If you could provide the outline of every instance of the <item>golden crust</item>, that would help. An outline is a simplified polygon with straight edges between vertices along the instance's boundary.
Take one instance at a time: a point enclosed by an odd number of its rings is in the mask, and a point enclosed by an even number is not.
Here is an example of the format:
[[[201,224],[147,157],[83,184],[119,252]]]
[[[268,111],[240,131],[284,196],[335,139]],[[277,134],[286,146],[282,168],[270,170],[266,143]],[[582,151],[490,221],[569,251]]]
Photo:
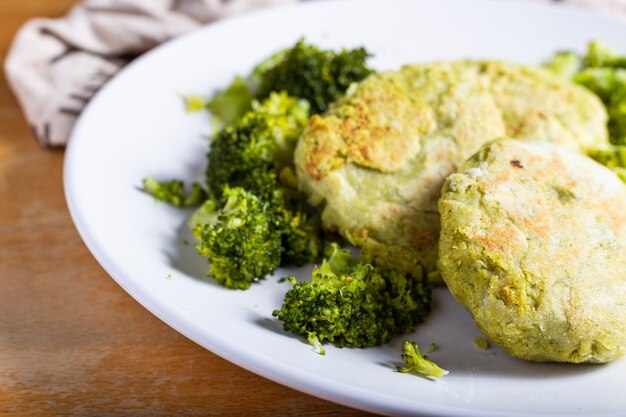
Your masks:
[[[483,144],[513,131],[522,138],[532,135],[565,143],[576,148],[606,141],[606,115],[601,103],[590,93],[581,88],[560,80],[541,70],[509,63],[459,61],[407,66],[398,71],[376,74],[353,86],[325,115],[312,117],[296,149],[295,158],[300,185],[308,194],[313,205],[324,204],[323,220],[326,227],[337,229],[354,244],[363,245],[361,236],[366,229],[370,240],[385,245],[403,247],[413,252],[428,273],[435,269],[439,228],[437,202],[444,179]]]
[[[313,116],[306,130],[307,161],[305,170],[312,178],[320,179],[328,172],[338,168],[347,162],[384,172],[392,172],[404,166],[408,160],[415,156],[420,150],[420,141],[414,139],[429,129],[427,110],[425,106],[414,106],[408,94],[399,85],[403,80],[398,73],[389,73],[381,76],[374,82],[370,81],[363,84],[357,94],[353,95],[343,103],[337,106],[323,117]],[[369,84],[376,84],[374,89]]]
[[[545,142],[506,139],[486,145],[446,181],[439,204],[442,228],[439,246],[439,269],[452,294],[471,312],[480,330],[514,356],[535,361],[606,362],[623,355],[626,349],[626,187],[611,171],[588,158],[559,146]]]

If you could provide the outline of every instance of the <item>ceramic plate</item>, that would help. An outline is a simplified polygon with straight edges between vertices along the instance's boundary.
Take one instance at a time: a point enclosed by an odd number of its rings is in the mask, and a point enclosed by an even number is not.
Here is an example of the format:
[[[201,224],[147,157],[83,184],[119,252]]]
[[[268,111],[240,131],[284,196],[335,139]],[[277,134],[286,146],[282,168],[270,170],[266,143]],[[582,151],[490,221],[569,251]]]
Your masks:
[[[479,333],[468,315],[443,288],[435,290],[433,311],[409,338],[427,347],[432,341],[441,347],[430,356],[451,374],[435,382],[392,370],[400,358],[401,336],[384,347],[369,349],[339,349],[328,346],[326,356],[317,355],[304,341],[283,332],[280,323],[270,316],[291,284],[278,282],[279,277],[293,273],[303,279],[310,275],[310,267],[294,270],[281,270],[247,292],[227,290],[204,278],[207,261],[196,254],[184,221],[190,212],[159,203],[137,190],[143,177],[201,179],[208,145],[209,121],[205,114],[185,114],[180,95],[188,93],[208,94],[227,85],[235,74],[245,74],[268,54],[293,44],[302,36],[313,43],[332,48],[366,46],[374,55],[370,63],[379,70],[397,68],[402,64],[442,59],[475,58],[507,59],[536,65],[559,48],[583,50],[589,40],[597,37],[619,47],[626,38],[626,25],[619,20],[571,8],[503,1],[357,1],[304,3],[277,9],[265,10],[214,24],[161,46],[133,62],[101,90],[81,116],[66,152],[65,185],[70,212],[82,237],[98,261],[125,290],[158,317],[195,342],[242,367],[293,388],[346,405],[383,414],[449,416],[625,415],[626,359],[602,366],[583,366],[531,363],[513,359],[496,347],[479,351],[472,342]]]

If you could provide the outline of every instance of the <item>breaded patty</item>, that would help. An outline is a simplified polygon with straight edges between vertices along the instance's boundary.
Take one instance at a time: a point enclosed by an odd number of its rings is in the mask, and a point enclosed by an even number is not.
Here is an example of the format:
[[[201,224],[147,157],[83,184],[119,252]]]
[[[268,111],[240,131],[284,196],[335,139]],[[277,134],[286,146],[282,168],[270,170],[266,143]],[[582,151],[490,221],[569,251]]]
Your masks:
[[[375,74],[355,86],[326,113],[312,118],[296,149],[295,160],[300,183],[314,205],[323,205],[322,219],[325,226],[337,230],[354,244],[362,247],[362,255],[384,267],[402,268],[420,277],[435,270],[439,229],[437,202],[444,179],[484,143],[502,136],[547,138],[577,148],[606,142],[606,115],[600,100],[582,88],[557,78],[544,70],[510,63],[460,61],[407,66],[398,71]]]
[[[439,245],[439,269],[451,293],[472,314],[477,325],[484,333],[513,356],[533,361],[592,362],[608,362],[622,355],[626,349],[626,185],[609,169],[580,154],[544,141],[522,141],[507,139],[486,145],[445,182],[439,204],[441,216],[441,239]]]

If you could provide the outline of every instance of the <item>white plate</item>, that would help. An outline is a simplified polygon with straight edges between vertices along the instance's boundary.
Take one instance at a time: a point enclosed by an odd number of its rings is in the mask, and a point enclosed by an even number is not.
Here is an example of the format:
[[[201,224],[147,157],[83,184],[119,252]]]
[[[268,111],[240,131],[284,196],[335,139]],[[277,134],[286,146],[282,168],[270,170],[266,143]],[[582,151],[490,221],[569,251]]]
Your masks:
[[[179,93],[207,93],[226,85],[235,74],[246,74],[253,65],[272,52],[292,44],[303,35],[310,41],[331,48],[365,46],[375,55],[371,62],[377,69],[397,68],[400,64],[438,59],[471,58],[509,59],[536,64],[559,48],[583,49],[590,38],[601,38],[619,47],[626,38],[626,25],[617,20],[577,10],[504,1],[438,1],[354,1],[310,3],[260,12],[215,24],[166,44],[136,60],[109,83],[88,106],[75,129],[66,153],[65,184],[69,208],[80,234],[98,261],[127,292],[169,325],[206,348],[251,371],[310,394],[361,409],[387,414],[422,414],[443,416],[536,415],[625,415],[626,359],[602,366],[581,366],[529,363],[510,358],[495,346],[482,352],[472,344],[478,333],[467,313],[442,288],[435,291],[434,311],[410,338],[425,346],[435,341],[441,348],[430,356],[451,374],[436,382],[394,372],[390,364],[399,362],[401,336],[384,347],[364,350],[327,348],[327,356],[318,356],[305,342],[282,331],[281,324],[270,315],[290,285],[276,280],[290,271],[282,270],[246,292],[226,290],[204,279],[205,259],[196,255],[192,245],[180,243],[190,238],[184,224],[188,213],[156,202],[136,189],[144,177],[200,179],[205,165],[207,116],[185,114]],[[310,268],[295,271],[304,279]]]

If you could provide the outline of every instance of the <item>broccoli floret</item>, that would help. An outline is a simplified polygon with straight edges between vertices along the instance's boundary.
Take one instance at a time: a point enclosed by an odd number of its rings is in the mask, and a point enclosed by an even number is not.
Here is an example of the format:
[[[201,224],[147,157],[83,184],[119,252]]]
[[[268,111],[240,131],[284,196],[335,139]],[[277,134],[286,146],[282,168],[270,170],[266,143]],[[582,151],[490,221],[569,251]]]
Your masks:
[[[293,151],[302,129],[308,121],[308,106],[306,102],[290,97],[284,93],[272,93],[263,103],[254,105],[253,109],[234,125],[230,125],[218,132],[211,144],[208,158],[207,183],[212,194],[219,197],[223,186],[226,185],[243,187],[250,192],[269,201],[274,199],[278,184],[279,173],[282,168],[293,164]]]
[[[210,275],[227,287],[244,289],[281,265],[299,265],[319,259],[323,245],[319,215],[305,201],[305,196],[297,191],[298,184],[293,165],[293,153],[299,137],[310,116],[310,99],[318,110],[341,95],[350,84],[363,78],[372,71],[364,65],[368,54],[362,49],[337,53],[325,51],[300,41],[296,46],[273,55],[255,68],[248,80],[237,76],[231,84],[208,101],[198,96],[184,96],[187,110],[194,111],[206,107],[222,127],[214,136],[210,146],[206,178],[210,199],[199,185],[194,184],[190,195],[185,195],[182,182],[159,183],[153,179],[147,179],[143,188],[158,198],[179,206],[206,202],[189,220],[189,225],[199,242],[197,246],[200,253],[208,257],[211,265]],[[288,95],[289,91],[297,92],[296,98]]]
[[[610,139],[613,144],[626,144],[626,69],[602,68],[588,68],[581,71],[573,77],[573,81],[584,86],[596,94],[602,100],[606,107],[609,116],[608,127]]]
[[[239,187],[231,188],[227,186],[223,190],[221,201],[208,200],[190,220],[194,235],[198,241],[196,247],[199,253],[209,258],[210,269],[209,274],[215,278],[217,282],[229,288],[238,289],[247,289],[254,282],[275,271],[280,264],[281,244],[280,234],[274,231],[274,217],[267,205],[261,199]]]
[[[330,342],[340,347],[367,347],[380,345],[389,341],[393,335],[412,331],[428,312],[430,307],[430,291],[420,283],[406,276],[391,272],[382,272],[373,266],[354,259],[350,251],[341,248],[335,243],[330,246],[328,257],[323,262],[320,268],[313,268],[312,282],[296,282],[292,277],[293,288],[286,293],[281,309],[273,312],[274,316],[283,321],[283,329],[321,343]]]
[[[584,64],[588,67],[603,67],[622,68],[626,67],[626,57],[619,55],[602,42],[595,40],[588,44],[587,52],[584,58]]]
[[[236,123],[226,127],[215,136],[208,156],[207,181],[210,191],[216,198],[220,198],[225,186],[242,188],[265,204],[265,210],[271,217],[270,231],[272,239],[280,241],[280,254],[278,265],[299,265],[317,259],[321,251],[321,232],[318,215],[303,202],[304,198],[296,189],[297,185],[293,171],[293,152],[297,141],[304,126],[308,120],[308,102],[294,98],[283,93],[273,93],[262,103],[253,103],[252,110]],[[238,265],[242,254],[230,253],[233,265]]]
[[[252,103],[253,97],[247,82],[244,78],[237,76],[225,90],[221,91],[217,94],[206,104],[206,108],[210,111],[213,116],[218,123],[224,125],[233,123],[243,116],[247,112],[252,108]]]
[[[594,41],[589,44],[585,57],[576,57],[574,53],[568,52],[557,52],[552,59],[545,65],[550,69],[559,74],[569,74],[572,81],[585,87],[597,95],[603,102],[609,115],[608,128],[611,143],[617,145],[626,145],[626,56],[619,55],[598,41]],[[583,62],[579,67],[576,62]]]
[[[257,98],[264,98],[274,91],[284,91],[293,96],[305,99],[311,103],[311,112],[316,113],[323,112],[328,108],[329,104],[339,98],[352,83],[361,80],[374,71],[365,65],[369,54],[364,48],[358,48],[351,50],[343,50],[339,53],[327,50],[322,50],[315,46],[307,44],[304,40],[300,40],[295,46],[272,57],[255,70],[254,74],[258,84],[258,88],[255,94]]]
[[[189,207],[201,204],[207,197],[205,192],[198,183],[193,183],[190,192],[186,193],[183,182],[179,180],[159,181],[152,177],[148,177],[143,180],[143,191],[153,196],[155,199],[166,202],[178,207]]]
[[[595,94],[606,104],[609,102],[614,91],[622,84],[626,83],[626,70],[607,68],[584,68],[573,76],[572,81],[585,87],[590,90]]]
[[[189,218],[188,225],[199,242],[196,246],[200,254],[208,256],[211,267],[209,274],[215,278],[218,283],[230,288],[247,289],[252,283],[275,271],[279,265],[299,265],[318,259],[322,246],[321,233],[318,216],[314,213],[310,214],[303,208],[287,208],[280,199],[276,199],[270,204],[240,187],[232,188],[225,186],[221,200],[209,199]]]
[[[319,258],[321,254],[322,245],[320,220],[318,215],[305,208],[291,209],[281,206],[274,209],[277,216],[281,233],[282,249],[281,265],[295,265],[299,266]]]
[[[605,147],[598,147],[590,150],[588,154],[590,157],[614,171],[619,178],[624,182],[626,182],[626,146],[622,145],[610,145]]]
[[[318,259],[321,253],[322,242],[319,215],[304,202],[304,196],[297,191],[297,181],[293,168],[293,153],[298,139],[310,116],[310,101],[318,106],[339,97],[352,82],[361,79],[372,71],[365,67],[367,53],[362,49],[337,53],[322,51],[301,41],[292,48],[274,55],[258,66],[248,80],[238,77],[229,86],[205,105],[226,126],[215,134],[210,147],[206,175],[208,188],[213,198],[192,216],[189,223],[199,241],[198,250],[210,258],[211,273],[217,281],[229,287],[248,288],[251,283],[274,271],[278,265],[298,265]],[[233,218],[247,217],[249,224],[264,223],[267,227],[254,226],[248,241],[241,229],[224,226]],[[256,243],[265,240],[272,249],[265,252],[267,260],[254,251]],[[250,201],[242,210],[237,203],[234,215],[231,207],[233,201]],[[262,210],[252,209],[248,207],[260,206]],[[263,101],[252,100],[254,96]]]
[[[233,123],[253,107],[253,98],[260,100],[267,98],[273,92],[285,91],[290,95],[310,102],[312,114],[325,111],[330,103],[340,97],[351,84],[361,80],[374,71],[365,65],[369,54],[364,48],[336,52],[328,50],[322,50],[315,46],[307,44],[303,39],[292,47],[275,53],[256,66],[247,79],[237,76],[226,89],[218,93],[205,106],[222,125]]]
[[[405,366],[401,366],[397,367],[397,370],[402,373],[406,373],[411,372],[417,375],[428,378],[439,378],[448,374],[449,372],[441,368],[426,356],[422,356],[420,352],[417,343],[410,341],[404,341],[402,347],[403,351],[402,358]]]
[[[545,65],[548,69],[561,76],[569,79],[573,76],[580,70],[582,63],[582,59],[575,52],[569,51],[558,51],[553,56]]]
[[[626,82],[621,82],[611,95],[607,108],[609,117],[608,128],[612,143],[618,145],[626,145]]]

